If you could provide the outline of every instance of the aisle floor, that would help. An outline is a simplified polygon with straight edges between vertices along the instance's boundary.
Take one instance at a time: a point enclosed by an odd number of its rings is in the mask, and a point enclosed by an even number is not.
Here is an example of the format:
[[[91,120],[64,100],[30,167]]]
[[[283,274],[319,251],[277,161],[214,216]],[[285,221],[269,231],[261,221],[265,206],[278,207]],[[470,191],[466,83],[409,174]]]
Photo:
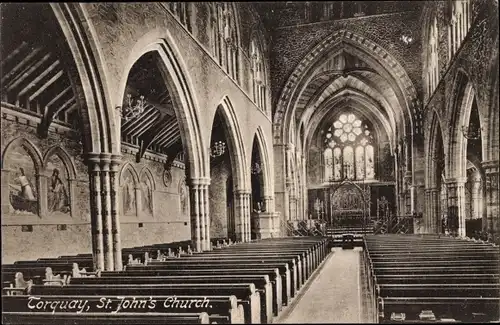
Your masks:
[[[356,248],[353,250],[343,250],[335,247],[333,255],[328,258],[308,287],[303,289],[304,291],[300,293],[293,305],[289,314],[279,321],[279,323],[365,323],[365,317],[362,317],[362,310],[360,294],[360,267],[359,256],[361,248]]]

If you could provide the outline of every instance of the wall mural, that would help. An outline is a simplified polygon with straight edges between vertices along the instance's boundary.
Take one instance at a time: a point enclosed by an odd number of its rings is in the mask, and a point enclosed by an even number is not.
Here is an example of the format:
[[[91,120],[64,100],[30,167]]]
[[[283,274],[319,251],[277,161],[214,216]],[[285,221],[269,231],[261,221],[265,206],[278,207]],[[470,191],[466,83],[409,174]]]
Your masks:
[[[9,185],[10,212],[14,214],[37,214],[38,208],[38,192],[36,186],[35,167],[32,159],[23,147],[19,146],[12,149],[9,153],[6,169],[10,169],[11,171]]]
[[[61,159],[56,154],[47,161],[47,171],[51,175],[47,183],[47,210],[49,214],[70,214],[70,206],[69,185],[67,171],[66,167]]]
[[[141,196],[142,194],[141,209],[143,214],[152,215],[153,215],[153,186],[152,182],[150,178],[144,175],[141,181],[141,192],[142,190]]]
[[[185,177],[183,177],[180,182],[179,185],[179,193],[180,201],[181,211],[183,215],[188,215],[189,211],[189,199],[188,195],[189,191],[188,186],[187,188]]]
[[[349,188],[344,185],[331,194],[332,211],[343,210],[363,210],[363,202],[362,197],[358,189],[353,188]]]
[[[136,198],[135,183],[134,178],[130,170],[127,169],[124,174],[124,180],[123,184],[121,188],[122,196],[122,207],[123,215],[136,216]]]

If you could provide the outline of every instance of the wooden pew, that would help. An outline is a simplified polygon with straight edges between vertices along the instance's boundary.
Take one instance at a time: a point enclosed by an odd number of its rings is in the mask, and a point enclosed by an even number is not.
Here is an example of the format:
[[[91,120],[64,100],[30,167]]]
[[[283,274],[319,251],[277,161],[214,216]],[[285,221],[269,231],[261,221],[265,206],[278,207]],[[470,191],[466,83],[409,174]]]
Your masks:
[[[220,262],[220,263],[195,263],[185,264],[187,263],[179,264],[159,264],[143,266],[144,265],[133,265],[127,266],[127,271],[148,270],[148,271],[167,270],[180,270],[185,272],[191,274],[192,270],[203,269],[221,270],[228,269],[237,269],[241,270],[250,269],[257,269],[261,268],[266,269],[278,269],[281,277],[282,287],[282,303],[287,306],[292,297],[291,293],[292,287],[291,275],[287,263],[275,263],[271,262],[267,263],[224,263]]]
[[[405,274],[376,275],[376,282],[379,284],[402,284],[409,283],[432,284],[444,284],[451,283],[449,284],[471,283],[500,284],[500,276],[497,274],[447,274],[431,274],[427,275],[409,274],[411,275]]]
[[[488,315],[490,319],[494,320],[500,317],[499,309],[500,309],[498,298],[485,297],[481,298],[469,297],[389,297],[378,299],[378,317],[379,323],[384,323],[390,319],[392,313],[405,313],[407,320],[418,320],[418,314],[423,310],[431,310],[435,314],[437,318],[453,318],[465,322],[470,322],[475,321],[474,314],[481,313]]]
[[[282,309],[283,304],[282,299],[283,295],[282,286],[282,279],[278,269],[274,268],[261,268],[259,269],[203,269],[189,270],[189,276],[200,276],[221,278],[223,279],[228,276],[236,276],[240,275],[247,276],[260,276],[258,275],[268,276],[273,286],[273,313],[275,317]],[[139,269],[131,271],[105,271],[100,274],[103,277],[139,276],[139,277],[146,276],[169,276],[186,277],[186,270],[149,270]]]
[[[378,284],[376,288],[378,297],[461,297],[495,297],[500,298],[500,284],[475,284],[461,283],[459,284]]]
[[[57,313],[103,313],[107,314],[124,313],[139,313],[146,314],[153,313],[176,314],[183,314],[187,312],[191,314],[196,314],[207,313],[209,317],[218,316],[222,316],[226,318],[228,324],[244,324],[244,315],[243,306],[238,304],[235,296],[143,296],[118,297],[116,296],[84,296],[80,295],[74,296],[62,296],[52,295],[50,296],[13,296],[3,297],[2,302],[4,310],[11,312],[38,313],[56,312]]]
[[[107,277],[81,278],[75,278],[71,280],[71,284],[75,285],[98,284],[107,284],[111,285],[118,284],[129,284],[133,285],[146,284],[187,284],[224,283],[253,283],[261,295],[261,323],[271,323],[273,315],[273,289],[268,275],[211,275],[213,276],[205,275],[200,276],[186,275],[184,276],[123,276]]]
[[[184,313],[180,314],[152,313],[145,314],[131,313],[101,314],[103,313],[87,313],[83,314],[73,313],[56,313],[6,312],[2,312],[2,324],[37,325],[107,325],[154,325],[177,324],[209,324],[213,321],[216,321],[222,317],[215,317],[211,320],[207,313],[194,314]]]
[[[301,265],[296,265],[294,258],[283,257],[273,258],[275,257],[255,256],[249,256],[245,258],[238,256],[231,257],[205,258],[204,253],[192,258],[188,257],[182,257],[175,259],[163,261],[153,261],[146,266],[154,267],[156,266],[160,267],[164,266],[181,265],[189,266],[194,265],[217,264],[221,264],[230,267],[231,265],[251,264],[249,263],[264,265],[272,265],[274,268],[278,263],[286,265],[288,267],[281,270],[284,274],[288,268],[291,279],[290,293],[291,297],[295,296],[299,288],[299,277],[301,277],[301,273],[299,272]],[[127,267],[127,269],[140,267],[142,266],[139,266],[132,265]]]
[[[205,283],[207,284],[152,284],[130,285],[126,284],[102,285],[97,284],[77,285],[71,285],[60,287],[33,285],[28,295],[59,295],[120,296],[127,296],[142,295],[147,296],[151,295],[158,296],[216,296],[234,295],[238,298],[238,302],[243,305],[245,317],[245,322],[254,324],[259,323],[261,318],[260,305],[260,295],[256,290],[255,285],[251,283],[238,283],[225,284],[221,283],[215,284]]]

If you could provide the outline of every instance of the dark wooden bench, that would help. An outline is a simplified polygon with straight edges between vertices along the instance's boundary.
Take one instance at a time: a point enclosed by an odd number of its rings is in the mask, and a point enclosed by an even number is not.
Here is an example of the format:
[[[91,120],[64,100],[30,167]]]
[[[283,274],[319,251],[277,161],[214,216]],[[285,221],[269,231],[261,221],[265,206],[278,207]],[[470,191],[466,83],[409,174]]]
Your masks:
[[[262,268],[260,269],[205,269],[189,270],[189,276],[202,276],[220,278],[242,275],[245,276],[256,276],[263,275],[268,276],[273,286],[273,313],[276,317],[282,309],[283,304],[282,300],[283,298],[282,279],[278,269],[274,268]],[[171,276],[186,277],[186,270],[155,270],[135,269],[137,270],[118,271],[105,271],[101,273],[101,277],[141,276]]]
[[[459,284],[379,284],[376,286],[377,296],[380,297],[495,297],[500,298],[500,284],[475,284],[461,283]]]
[[[299,289],[301,281],[298,280],[302,277],[301,268],[301,264],[297,265],[294,258],[280,257],[276,258],[272,257],[249,256],[245,257],[238,256],[230,257],[204,258],[206,257],[202,254],[195,257],[182,257],[175,259],[163,261],[153,261],[147,265],[149,266],[178,265],[193,265],[216,264],[221,264],[229,267],[232,265],[251,264],[249,263],[264,265],[275,265],[278,263],[285,263],[290,273],[291,281],[290,293],[293,298]],[[281,270],[281,272],[285,273],[286,269]],[[136,267],[134,264],[129,267]],[[128,265],[127,269],[129,269]]]
[[[475,315],[479,313],[486,315],[491,320],[497,320],[500,316],[499,310],[500,308],[498,298],[485,297],[481,298],[467,297],[389,297],[378,299],[378,307],[379,323],[390,320],[392,313],[404,313],[406,316],[406,320],[419,320],[418,314],[423,310],[431,310],[435,314],[436,318],[452,318],[464,322],[471,322],[476,321]]]
[[[278,269],[282,278],[282,303],[287,306],[292,297],[292,280],[290,271],[289,271],[287,263],[275,263],[271,262],[267,263],[226,263],[220,262],[218,263],[178,263],[174,264],[170,263],[156,264],[144,266],[142,265],[129,265],[126,269],[127,271],[146,270],[150,271],[163,270],[181,270],[190,275],[192,270],[203,269],[221,270],[228,269],[237,269],[241,270],[250,269],[257,269],[261,268],[266,269]]]
[[[206,324],[226,318],[224,317],[215,317],[211,319],[206,313],[192,314],[187,313],[179,314],[153,313],[146,314],[130,313],[118,313],[114,314],[90,313],[81,314],[75,313],[56,313],[2,312],[2,324],[9,325],[13,324],[26,325],[116,325],[154,325],[177,324]]]
[[[221,283],[215,284],[207,283],[205,284],[145,284],[137,285],[119,284],[109,285],[103,284],[71,285],[60,287],[45,286],[35,285],[31,287],[30,295],[59,295],[120,296],[129,296],[140,295],[147,296],[151,295],[158,296],[182,296],[186,295],[191,296],[220,296],[233,295],[237,297],[239,303],[243,305],[246,323],[260,323],[261,314],[260,309],[260,294],[256,290],[255,285],[251,283],[235,283],[227,284]]]
[[[148,284],[203,284],[208,283],[212,284],[217,283],[253,283],[258,291],[261,295],[261,319],[262,323],[271,323],[273,315],[273,289],[268,275],[206,275],[197,276],[189,275],[183,276],[132,276],[81,278],[74,278],[70,281],[72,285],[101,284],[108,284],[112,285],[119,284],[129,284],[133,285]]]
[[[229,323],[244,323],[244,313],[243,306],[238,304],[235,296],[167,296],[138,296],[136,295],[127,297],[107,296],[84,296],[80,295],[74,296],[64,296],[52,295],[50,296],[10,296],[2,298],[3,309],[10,312],[39,313],[55,312],[58,313],[105,313],[109,314],[120,313],[158,313],[175,314],[194,313],[198,314],[206,312],[210,317],[215,316],[222,316],[227,317]]]

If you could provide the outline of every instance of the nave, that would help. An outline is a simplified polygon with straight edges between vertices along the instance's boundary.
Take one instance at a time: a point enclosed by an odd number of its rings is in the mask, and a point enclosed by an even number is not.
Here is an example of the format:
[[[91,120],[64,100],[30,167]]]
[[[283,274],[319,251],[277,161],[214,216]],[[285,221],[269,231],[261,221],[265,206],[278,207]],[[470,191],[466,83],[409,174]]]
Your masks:
[[[498,322],[500,219],[498,0],[438,0],[432,1],[135,2],[0,3],[0,98],[1,102],[0,185],[3,324],[104,324],[340,322],[408,323],[433,321]]]

